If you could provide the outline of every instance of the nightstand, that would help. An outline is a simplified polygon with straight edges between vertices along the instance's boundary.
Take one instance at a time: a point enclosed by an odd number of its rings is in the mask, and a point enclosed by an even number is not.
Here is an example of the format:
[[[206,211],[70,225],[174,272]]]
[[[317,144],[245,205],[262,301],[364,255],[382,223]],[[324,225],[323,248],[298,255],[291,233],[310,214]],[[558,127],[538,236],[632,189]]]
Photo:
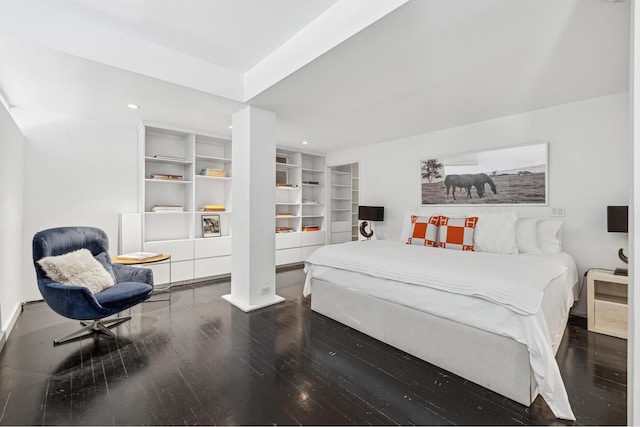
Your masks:
[[[587,273],[587,306],[588,330],[591,331],[626,339],[628,328],[628,277],[621,275],[614,275],[612,270],[596,269],[590,269]]]

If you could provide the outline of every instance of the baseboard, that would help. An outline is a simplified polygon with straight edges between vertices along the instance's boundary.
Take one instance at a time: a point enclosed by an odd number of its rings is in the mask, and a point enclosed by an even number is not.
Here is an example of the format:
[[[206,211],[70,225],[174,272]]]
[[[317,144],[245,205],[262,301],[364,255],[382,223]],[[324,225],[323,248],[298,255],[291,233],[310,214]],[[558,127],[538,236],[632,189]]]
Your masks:
[[[13,313],[6,328],[2,330],[0,337],[0,352],[2,351],[7,340],[22,310],[22,304],[18,303],[14,309]]]

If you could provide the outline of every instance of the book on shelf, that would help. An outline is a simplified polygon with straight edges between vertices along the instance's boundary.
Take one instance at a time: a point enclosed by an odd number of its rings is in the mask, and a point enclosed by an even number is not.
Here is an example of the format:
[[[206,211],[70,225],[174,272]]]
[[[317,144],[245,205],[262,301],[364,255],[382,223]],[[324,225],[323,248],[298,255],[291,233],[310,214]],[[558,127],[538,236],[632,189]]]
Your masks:
[[[225,206],[223,205],[211,204],[207,204],[203,206],[199,209],[203,212],[224,212],[225,210]]]
[[[303,184],[315,185],[319,185],[319,181],[303,181]]]
[[[294,216],[293,212],[279,212],[278,211],[277,216]]]
[[[131,253],[124,254],[120,255],[117,255],[116,258],[121,259],[142,260],[155,257],[161,254],[157,253],[145,252],[133,252]]]
[[[151,212],[184,212],[184,207],[181,205],[155,205],[151,207]]]
[[[226,171],[223,169],[205,168],[200,171],[200,175],[204,176],[221,177],[226,177],[227,175]]]
[[[168,160],[183,161],[186,159],[183,157],[172,156],[166,155],[154,155],[153,157],[157,159],[164,160]]]
[[[151,179],[162,180],[180,180],[184,179],[182,175],[162,174],[155,173],[150,175]]]
[[[285,233],[292,232],[294,231],[292,227],[284,226],[280,227],[276,227],[276,233]]]
[[[276,183],[276,187],[294,188],[298,187],[297,186],[297,184],[280,183]]]
[[[320,231],[320,226],[315,225],[312,225],[308,226],[303,226],[302,230],[303,232],[316,231]]]
[[[319,203],[317,202],[319,201],[315,200],[302,199],[302,204],[311,205],[315,205]]]

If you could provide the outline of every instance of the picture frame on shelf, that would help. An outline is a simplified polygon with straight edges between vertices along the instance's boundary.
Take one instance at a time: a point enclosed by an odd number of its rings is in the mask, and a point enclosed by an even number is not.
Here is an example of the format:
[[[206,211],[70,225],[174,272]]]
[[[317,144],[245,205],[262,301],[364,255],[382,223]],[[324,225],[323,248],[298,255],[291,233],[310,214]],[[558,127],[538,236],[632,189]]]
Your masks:
[[[276,158],[276,163],[285,164],[289,163],[288,162],[288,160],[287,156],[281,155],[277,155]]]
[[[207,238],[210,237],[221,237],[220,215],[202,215],[202,227],[203,237]]]

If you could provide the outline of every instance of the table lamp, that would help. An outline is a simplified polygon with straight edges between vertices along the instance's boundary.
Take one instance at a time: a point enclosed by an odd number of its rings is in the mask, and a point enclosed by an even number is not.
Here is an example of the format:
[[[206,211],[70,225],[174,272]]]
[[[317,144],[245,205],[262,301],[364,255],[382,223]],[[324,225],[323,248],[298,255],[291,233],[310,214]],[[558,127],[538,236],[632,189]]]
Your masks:
[[[359,230],[360,234],[368,240],[369,240],[374,236],[373,225],[367,221],[384,221],[384,207],[378,206],[359,206],[358,211],[358,220],[362,221],[360,225]],[[367,226],[369,226],[369,231],[366,230]]]
[[[621,232],[628,233],[628,206],[607,206],[607,232]],[[619,257],[623,262],[628,263],[628,259],[623,252],[623,248],[620,248],[618,252]],[[627,275],[628,273],[627,269],[616,268],[613,274],[622,275]]]

